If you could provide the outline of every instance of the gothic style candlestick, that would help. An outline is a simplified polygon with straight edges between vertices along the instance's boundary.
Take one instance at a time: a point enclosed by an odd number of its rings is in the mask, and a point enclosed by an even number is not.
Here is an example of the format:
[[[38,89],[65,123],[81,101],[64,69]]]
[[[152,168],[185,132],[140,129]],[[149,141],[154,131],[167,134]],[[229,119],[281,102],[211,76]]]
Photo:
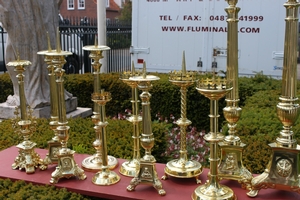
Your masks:
[[[17,77],[19,86],[19,93],[20,105],[21,117],[19,117],[18,106],[16,109],[16,118],[12,120],[14,132],[19,134],[23,136],[24,141],[17,145],[17,148],[19,148],[19,154],[15,159],[11,169],[15,169],[19,168],[19,170],[25,169],[27,174],[34,173],[36,168],[40,165],[40,169],[44,170],[47,168],[43,163],[38,154],[37,154],[34,149],[37,144],[29,140],[30,136],[35,129],[35,121],[32,121],[32,111],[30,108],[27,112],[26,105],[26,100],[24,88],[24,77],[23,73],[25,70],[25,66],[31,65],[31,61],[21,60],[20,61],[19,54],[17,60],[8,63],[7,66],[10,67],[14,67],[14,70],[18,73],[16,77]]]
[[[93,113],[92,120],[95,125],[94,127],[96,135],[96,139],[93,143],[93,147],[96,149],[96,153],[93,155],[86,158],[82,161],[82,166],[84,170],[90,171],[94,171],[96,172],[100,170],[102,166],[102,161],[101,156],[102,158],[101,145],[101,131],[97,125],[100,121],[100,105],[98,104],[94,101],[94,109]],[[90,51],[89,57],[92,59],[92,66],[94,70],[93,72],[94,78],[94,93],[100,93],[101,88],[100,79],[100,71],[102,64],[98,61],[103,58],[102,52],[110,49],[109,47],[101,45],[102,46],[98,46],[97,41],[96,39],[95,41],[95,45],[88,46],[84,46],[82,50]],[[115,157],[108,155],[108,168],[113,169],[118,165],[118,161]]]
[[[192,200],[205,200],[210,199],[221,200],[232,200],[236,199],[236,197],[232,190],[229,187],[219,184],[218,167],[219,160],[218,155],[218,147],[217,143],[222,140],[223,140],[224,136],[218,132],[218,116],[219,118],[218,109],[218,100],[223,97],[232,89],[231,84],[227,81],[220,78],[216,78],[213,73],[213,78],[199,81],[196,88],[201,94],[210,99],[210,125],[211,129],[209,133],[205,135],[204,139],[210,143],[210,171],[208,175],[208,181],[203,185],[197,187],[192,195]]]
[[[66,51],[61,51],[59,36],[59,31],[57,34],[57,48],[55,52],[46,53],[46,57],[47,56],[53,57],[52,64],[56,66],[55,72],[56,76],[56,82],[58,101],[58,119],[57,134],[59,139],[61,143],[61,147],[56,155],[57,155],[58,159],[58,165],[55,171],[51,174],[52,178],[50,179],[50,183],[57,183],[60,178],[64,178],[77,177],[81,180],[84,180],[86,177],[83,170],[77,165],[74,159],[74,155],[75,151],[72,150],[67,147],[67,142],[69,138],[69,126],[67,126],[68,122],[66,118],[66,111],[64,89],[64,78],[63,80],[64,72],[63,66],[66,62],[64,57],[73,53]]]
[[[277,106],[277,115],[283,125],[283,130],[281,131],[279,136],[274,143],[268,144],[272,148],[273,154],[264,172],[260,175],[252,179],[252,190],[246,194],[251,197],[255,197],[258,193],[260,189],[264,189],[268,188],[292,191],[300,193],[300,175],[299,168],[300,146],[294,138],[292,128],[298,117],[300,112],[297,94],[297,61],[298,27],[298,12],[299,2],[296,0],[288,0],[284,5],[286,8],[286,15],[285,22],[286,22],[285,33],[283,66],[282,83],[282,93],[279,99],[280,101]]]
[[[125,72],[121,75],[120,79],[125,83],[131,87],[132,93],[132,116],[126,119],[133,124],[133,134],[132,136],[134,145],[133,148],[133,155],[132,159],[123,163],[119,171],[122,175],[133,177],[136,175],[136,170],[139,166],[140,158],[140,145],[139,122],[143,120],[141,116],[139,116],[139,109],[138,90],[138,83],[135,81],[128,79],[131,77],[138,76],[141,74],[135,70],[134,63],[132,63],[132,68],[131,72]]]
[[[187,92],[187,88],[193,84],[196,80],[196,76],[195,72],[187,72],[186,69],[185,55],[183,51],[182,70],[178,72],[175,71],[170,73],[169,80],[171,83],[180,87],[181,97],[181,118],[176,122],[180,127],[180,138],[181,136],[180,143],[181,144],[180,151],[180,158],[168,162],[164,170],[165,174],[161,179],[167,179],[168,175],[179,178],[188,178],[195,177],[198,184],[202,182],[197,178],[202,172],[202,166],[198,161],[188,160],[187,156],[186,141],[186,132],[187,126],[191,124],[192,122],[186,118]]]
[[[116,183],[119,182],[120,178],[115,172],[111,171],[110,170],[108,166],[107,146],[106,135],[106,125],[107,127],[108,123],[106,120],[106,116],[105,107],[106,103],[111,100],[111,94],[108,92],[104,92],[103,88],[100,93],[96,92],[92,94],[92,100],[98,104],[100,105],[100,120],[96,126],[100,131],[101,137],[101,147],[102,163],[101,170],[95,174],[96,175],[92,178],[92,182],[97,185],[111,185]]]
[[[57,133],[58,121],[58,100],[56,83],[55,78],[55,65],[52,64],[53,57],[46,54],[48,53],[55,52],[55,50],[53,50],[52,51],[49,37],[47,32],[48,44],[48,50],[41,51],[37,52],[38,55],[42,55],[44,56],[44,60],[47,65],[49,79],[50,87],[50,100],[51,116],[49,125],[51,130],[54,132],[54,137],[49,141],[48,142],[48,152],[43,162],[48,165],[51,164],[56,164],[58,163],[58,159],[57,154],[61,146]]]
[[[242,153],[245,146],[241,141],[239,137],[235,135],[237,131],[236,130],[236,124],[240,117],[242,109],[238,105],[239,100],[238,89],[238,25],[237,27],[238,19],[238,12],[240,11],[240,7],[236,7],[238,0],[228,0],[229,7],[224,10],[228,13],[227,21],[228,25],[227,42],[227,71],[226,75],[227,80],[232,81],[233,85],[233,89],[228,93],[226,97],[226,101],[227,105],[223,110],[224,116],[228,123],[229,131],[229,135],[225,137],[223,141],[219,142],[221,153],[221,161],[218,168],[219,172],[219,178],[224,179],[236,180],[242,184],[242,188],[246,188],[251,191],[251,186],[252,174],[243,166],[242,159]]]
[[[152,132],[150,106],[150,98],[151,96],[149,92],[152,86],[151,81],[155,81],[160,79],[159,77],[151,75],[146,75],[146,65],[144,62],[143,69],[143,75],[139,76],[129,77],[130,80],[138,82],[138,88],[143,91],[140,97],[142,100],[142,118],[143,132],[140,139],[141,145],[145,150],[145,155],[141,159],[135,177],[131,180],[130,184],[127,188],[128,191],[133,191],[138,184],[153,184],[153,187],[157,190],[160,195],[165,195],[166,193],[164,189],[162,188],[162,184],[159,179],[157,175],[155,164],[156,161],[153,155],[151,155],[151,150],[154,145],[154,137]]]

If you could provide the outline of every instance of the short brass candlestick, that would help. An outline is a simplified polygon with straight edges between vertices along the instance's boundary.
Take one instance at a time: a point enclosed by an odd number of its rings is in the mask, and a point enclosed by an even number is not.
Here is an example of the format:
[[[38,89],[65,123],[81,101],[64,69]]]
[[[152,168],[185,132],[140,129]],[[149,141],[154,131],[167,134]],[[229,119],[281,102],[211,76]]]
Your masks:
[[[96,126],[100,131],[101,137],[101,147],[102,165],[100,171],[96,173],[94,177],[92,178],[92,182],[97,185],[111,185],[116,183],[119,182],[120,178],[114,171],[110,171],[109,167],[108,166],[107,145],[106,136],[106,125],[107,127],[108,123],[106,120],[106,116],[105,107],[106,103],[111,100],[111,94],[108,92],[104,92],[103,88],[100,93],[98,92],[92,94],[92,100],[98,104],[100,105],[100,120]]]
[[[100,170],[102,166],[101,145],[101,131],[97,125],[100,121],[100,105],[95,102],[94,103],[94,109],[93,113],[92,120],[95,125],[94,127],[96,135],[96,139],[93,143],[93,147],[96,149],[96,153],[93,155],[86,158],[82,161],[82,168],[87,171],[92,171],[96,172]],[[88,51],[90,51],[89,57],[92,59],[92,66],[94,70],[93,72],[94,78],[94,93],[100,93],[101,89],[100,78],[100,71],[102,64],[98,61],[103,58],[103,54],[102,56],[103,51],[110,50],[110,48],[106,46],[102,45],[98,46],[97,41],[96,39],[95,41],[95,45],[85,46],[84,45],[83,50]],[[108,155],[108,165],[109,169],[113,169],[118,166],[118,161],[115,157]]]
[[[300,145],[298,145],[296,140],[293,135],[292,127],[296,121],[300,113],[300,108],[298,102],[297,91],[297,52],[298,30],[298,12],[299,2],[296,0],[288,0],[284,5],[286,8],[286,15],[285,22],[286,22],[285,33],[283,66],[282,85],[282,93],[279,99],[280,101],[277,105],[277,115],[283,126],[283,130],[281,131],[279,136],[274,143],[268,144],[272,148],[273,154],[265,171],[261,175],[257,176],[252,179],[252,191],[248,192],[247,195],[254,198],[258,193],[260,189],[264,189],[268,188],[291,191],[300,193],[300,173],[299,169]]]
[[[126,71],[122,73],[120,79],[129,86],[131,87],[132,93],[132,101],[131,99],[132,107],[132,114],[127,120],[133,124],[133,133],[132,135],[134,147],[133,145],[133,155],[132,159],[123,163],[122,164],[119,171],[122,175],[133,177],[136,175],[136,170],[139,166],[140,158],[140,141],[139,126],[139,122],[142,121],[142,117],[137,113],[139,113],[139,109],[138,90],[138,83],[135,81],[129,79],[130,77],[139,76],[140,74],[139,72],[135,70],[134,63],[132,63],[132,68],[131,72],[126,72]]]
[[[36,54],[44,56],[44,60],[47,65],[49,79],[50,89],[50,100],[51,116],[49,124],[50,128],[54,133],[54,137],[49,141],[48,142],[48,152],[45,157],[43,162],[48,165],[51,164],[56,164],[58,163],[58,159],[57,154],[61,146],[57,133],[58,121],[58,103],[57,88],[55,78],[55,74],[54,72],[56,67],[52,63],[53,57],[45,54],[56,51],[51,49],[51,48],[49,36],[47,34],[48,42],[48,50],[40,51]]]
[[[218,103],[219,99],[225,96],[232,88],[229,81],[223,80],[220,77],[216,78],[213,74],[213,78],[199,81],[196,88],[201,94],[210,99],[210,128],[210,132],[203,138],[210,143],[210,171],[208,175],[208,181],[203,185],[197,187],[192,195],[192,200],[205,200],[209,199],[220,200],[233,200],[237,198],[234,193],[229,187],[219,184],[218,167],[219,160],[218,155],[218,147],[217,143],[222,140],[223,140],[224,136],[218,132],[218,116],[219,118],[218,109]]]
[[[219,172],[219,178],[223,179],[236,180],[242,184],[242,188],[246,188],[251,191],[251,186],[252,174],[243,166],[242,159],[242,153],[245,146],[241,141],[239,137],[235,135],[237,122],[240,118],[242,109],[238,105],[239,100],[238,91],[238,25],[237,27],[238,19],[238,13],[241,9],[235,5],[239,2],[236,0],[228,0],[229,7],[224,8],[228,15],[227,20],[228,25],[227,42],[227,71],[226,75],[227,80],[231,80],[233,84],[233,88],[226,96],[226,101],[227,105],[223,110],[224,116],[228,123],[229,131],[229,135],[225,137],[223,141],[219,142],[219,146],[221,151],[221,161],[218,168]]]
[[[19,93],[20,105],[21,117],[19,117],[18,106],[16,109],[16,118],[12,120],[14,132],[19,134],[23,136],[24,141],[17,145],[17,148],[19,148],[19,154],[15,159],[11,169],[15,169],[19,168],[19,170],[25,169],[26,173],[34,173],[36,168],[40,165],[40,169],[45,169],[47,168],[43,163],[38,154],[37,154],[34,149],[37,144],[29,140],[32,133],[35,129],[35,121],[32,121],[32,111],[29,107],[28,113],[26,107],[26,101],[24,87],[24,77],[23,73],[25,70],[25,66],[31,65],[31,61],[20,60],[18,55],[18,59],[7,64],[8,67],[14,67],[15,71],[18,73],[16,77],[17,77],[19,86]]]
[[[173,177],[182,178],[190,178],[195,177],[198,184],[202,182],[197,178],[202,172],[202,166],[198,161],[188,160],[187,156],[188,156],[186,145],[186,132],[187,126],[189,126],[192,122],[186,118],[187,93],[187,88],[193,84],[196,80],[196,76],[195,72],[187,72],[186,70],[185,55],[183,51],[182,70],[178,72],[174,71],[170,73],[169,81],[173,84],[180,87],[181,97],[181,118],[177,120],[176,124],[180,125],[180,145],[181,143],[180,152],[180,158],[178,159],[172,160],[167,163],[164,170],[165,174],[161,179],[167,179],[168,175]]]
[[[53,57],[52,64],[56,66],[55,72],[56,76],[56,82],[58,101],[58,119],[57,134],[59,139],[61,143],[61,147],[57,153],[58,161],[58,165],[55,170],[51,175],[50,183],[57,183],[60,178],[64,178],[77,177],[81,180],[84,180],[86,177],[83,170],[77,165],[74,159],[74,155],[75,151],[72,150],[67,147],[67,142],[69,138],[69,131],[70,127],[66,125],[68,124],[66,117],[66,112],[64,88],[64,78],[63,80],[64,72],[63,65],[66,63],[65,56],[73,54],[71,52],[65,51],[61,51],[60,44],[59,35],[59,31],[57,34],[57,48],[55,52],[46,53],[46,57],[47,56]]]
[[[157,175],[156,168],[155,164],[156,160],[152,154],[151,156],[151,150],[154,145],[154,137],[152,132],[150,106],[150,98],[151,96],[149,92],[152,86],[151,82],[161,79],[159,77],[151,75],[146,75],[146,65],[144,62],[143,69],[143,76],[137,76],[131,77],[128,79],[138,82],[138,88],[143,91],[140,96],[142,100],[142,122],[143,132],[140,139],[141,145],[145,150],[145,155],[141,159],[135,177],[131,180],[130,184],[127,188],[128,191],[133,191],[138,184],[152,184],[154,188],[158,191],[159,195],[165,195],[166,193],[164,189],[162,188],[162,184]]]

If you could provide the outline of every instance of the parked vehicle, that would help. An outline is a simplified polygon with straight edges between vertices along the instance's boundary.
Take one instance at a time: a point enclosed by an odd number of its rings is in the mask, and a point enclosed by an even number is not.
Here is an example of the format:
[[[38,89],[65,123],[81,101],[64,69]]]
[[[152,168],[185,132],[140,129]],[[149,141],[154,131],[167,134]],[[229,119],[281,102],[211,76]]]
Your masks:
[[[182,54],[185,51],[187,70],[211,71],[214,69],[217,71],[226,71],[227,50],[227,14],[224,9],[229,6],[227,1],[221,0],[196,0],[191,1],[179,0],[175,1],[159,0],[149,0],[143,1],[137,0],[133,0],[132,17],[132,45],[131,49],[132,57],[136,67],[142,67],[142,64],[145,60],[148,71],[168,72],[172,70],[181,70]],[[241,8],[238,14],[238,49],[239,75],[251,76],[258,72],[278,78],[282,77],[285,22],[285,16],[286,10],[283,5],[287,0],[280,0],[276,1],[272,0],[239,0],[236,6]]]

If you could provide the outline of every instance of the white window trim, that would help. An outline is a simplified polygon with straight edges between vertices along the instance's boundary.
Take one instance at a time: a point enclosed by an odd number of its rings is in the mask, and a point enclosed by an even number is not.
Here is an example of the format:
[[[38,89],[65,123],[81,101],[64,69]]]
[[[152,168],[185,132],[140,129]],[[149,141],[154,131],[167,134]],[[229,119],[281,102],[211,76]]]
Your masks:
[[[72,0],[73,2],[73,8],[70,8],[69,5],[69,1],[71,0],[67,0],[67,10],[74,10],[75,8],[75,4],[74,0]]]
[[[85,0],[83,0],[84,2],[84,7],[80,7],[80,0],[78,0],[77,4],[78,2],[78,10],[82,10],[85,9]]]
[[[110,0],[106,0],[106,6],[107,8],[110,7]]]

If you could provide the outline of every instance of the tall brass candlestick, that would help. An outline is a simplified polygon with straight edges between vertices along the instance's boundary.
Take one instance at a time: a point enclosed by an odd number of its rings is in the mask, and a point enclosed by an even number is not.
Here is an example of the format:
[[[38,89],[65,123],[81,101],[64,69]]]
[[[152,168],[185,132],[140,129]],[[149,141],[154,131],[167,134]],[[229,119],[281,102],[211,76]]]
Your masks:
[[[274,143],[268,144],[272,149],[273,154],[265,171],[260,175],[252,179],[252,191],[248,192],[247,195],[254,198],[258,193],[260,189],[270,188],[291,191],[300,193],[300,173],[299,169],[300,145],[298,145],[293,135],[292,127],[296,121],[300,113],[297,94],[296,90],[297,86],[297,55],[298,33],[298,8],[300,4],[297,0],[288,0],[284,5],[286,8],[286,16],[285,20],[286,24],[285,29],[284,54],[283,63],[282,86],[282,93],[279,99],[280,101],[277,105],[277,115],[283,126],[283,130],[282,130]]]
[[[219,184],[218,167],[219,160],[218,155],[218,147],[217,143],[222,140],[223,140],[224,136],[218,132],[218,116],[219,118],[218,109],[218,103],[219,99],[223,97],[232,89],[231,84],[227,81],[220,78],[215,79],[214,75],[212,79],[203,80],[199,81],[196,88],[201,94],[210,99],[210,128],[210,132],[203,138],[210,143],[210,171],[208,175],[208,181],[203,185],[197,187],[192,195],[192,200],[205,200],[209,199],[220,200],[233,200],[237,198],[234,193],[229,187]]]
[[[127,188],[128,191],[133,191],[138,184],[152,184],[154,188],[158,191],[159,195],[165,195],[166,193],[164,189],[162,188],[162,184],[157,175],[155,164],[156,160],[152,154],[151,156],[151,150],[154,145],[154,137],[152,132],[150,106],[150,99],[151,95],[150,95],[149,91],[152,87],[151,81],[155,81],[160,79],[159,77],[151,75],[146,75],[146,65],[144,62],[143,69],[143,75],[139,76],[129,77],[130,80],[138,82],[138,88],[143,91],[140,96],[142,100],[142,127],[143,132],[140,139],[141,145],[145,150],[145,155],[140,159],[140,164],[136,170],[137,170],[135,177],[131,180],[130,184]]]
[[[178,72],[175,71],[170,73],[169,80],[171,83],[180,87],[181,97],[181,118],[176,122],[180,127],[180,135],[181,137],[180,142],[181,146],[180,151],[180,158],[168,162],[164,170],[165,174],[162,178],[166,180],[168,175],[173,177],[182,178],[188,178],[195,177],[198,184],[202,182],[197,178],[202,172],[202,166],[198,161],[188,160],[187,156],[186,141],[186,132],[187,126],[193,123],[187,119],[186,114],[187,96],[186,98],[187,92],[187,88],[195,83],[196,78],[196,74],[193,72],[187,72],[186,70],[185,53],[183,52],[182,66],[182,70]]]
[[[50,89],[50,102],[51,114],[50,123],[49,121],[50,128],[54,133],[54,137],[49,141],[48,142],[48,152],[43,162],[48,165],[51,164],[56,164],[58,163],[58,159],[57,155],[56,155],[61,147],[61,143],[60,142],[57,134],[58,120],[58,100],[56,83],[55,78],[55,65],[52,64],[53,57],[45,54],[55,52],[55,50],[53,50],[52,51],[49,37],[47,32],[48,44],[48,50],[41,51],[37,52],[38,55],[42,55],[44,56],[44,60],[47,65],[49,79]]]
[[[57,33],[57,48],[55,52],[46,53],[46,57],[47,56],[53,57],[52,64],[56,66],[55,72],[56,76],[56,82],[58,101],[58,121],[57,132],[59,139],[61,143],[61,147],[57,153],[58,161],[58,165],[55,170],[51,175],[50,183],[57,183],[60,178],[69,178],[74,176],[83,181],[86,177],[83,170],[77,165],[74,159],[74,155],[75,151],[72,150],[67,147],[67,142],[69,138],[69,131],[70,127],[67,126],[68,122],[66,116],[66,112],[64,88],[64,72],[63,65],[66,63],[65,56],[73,54],[71,52],[65,51],[61,51],[60,41],[59,36],[59,30]]]
[[[106,136],[106,125],[107,127],[108,123],[106,120],[106,116],[105,107],[106,103],[111,100],[111,94],[108,92],[104,92],[103,88],[100,93],[98,92],[92,94],[92,100],[98,104],[100,105],[100,120],[96,126],[100,129],[101,137],[101,145],[102,165],[100,171],[96,173],[94,177],[92,178],[92,182],[97,185],[111,185],[116,183],[119,182],[120,178],[114,171],[110,171],[109,167],[108,166],[107,145]]]
[[[229,131],[229,135],[225,137],[223,141],[219,142],[221,153],[221,161],[218,168],[219,172],[219,178],[224,179],[236,180],[242,184],[242,188],[246,188],[251,191],[251,186],[252,174],[243,166],[242,159],[242,153],[245,146],[241,141],[239,137],[235,135],[237,131],[236,130],[237,121],[238,121],[241,115],[242,109],[238,105],[239,99],[238,90],[238,13],[241,9],[237,6],[236,8],[237,0],[228,0],[229,7],[224,8],[228,15],[227,20],[228,25],[227,42],[227,79],[233,82],[233,89],[228,93],[226,97],[226,101],[227,105],[223,110],[224,116],[228,123]]]
[[[139,122],[143,120],[141,116],[139,116],[139,109],[138,90],[138,83],[135,81],[129,79],[130,77],[139,76],[140,74],[139,72],[135,70],[134,63],[132,63],[132,68],[131,72],[123,72],[121,75],[120,79],[129,86],[131,87],[132,93],[132,116],[126,119],[133,124],[133,132],[132,136],[134,145],[133,148],[133,156],[131,160],[127,161],[124,162],[120,168],[119,172],[123,175],[133,177],[136,175],[136,170],[139,166],[140,158],[140,145]]]
[[[15,71],[18,73],[16,77],[17,77],[19,86],[19,93],[20,105],[21,117],[19,117],[18,106],[16,109],[16,118],[12,120],[13,124],[14,132],[22,135],[24,139],[21,143],[16,146],[19,148],[19,154],[15,159],[11,169],[15,169],[19,168],[20,170],[25,169],[27,174],[34,173],[39,164],[41,169],[43,170],[47,168],[43,163],[38,154],[37,154],[34,149],[37,144],[29,140],[30,136],[35,129],[35,121],[32,121],[32,112],[30,107],[27,114],[26,104],[26,100],[24,88],[24,77],[23,73],[25,70],[25,66],[31,65],[31,61],[21,60],[18,55],[17,61],[8,62],[7,67],[14,67]]]
[[[100,121],[100,105],[95,102],[94,103],[94,109],[93,113],[92,120],[95,125],[94,127],[96,135],[96,139],[93,143],[93,147],[96,149],[96,153],[93,155],[86,158],[82,161],[82,166],[84,170],[96,172],[100,170],[102,166],[102,162],[101,141],[102,140],[101,135],[101,131],[97,125]],[[110,48],[104,45],[98,46],[97,41],[98,40],[95,40],[95,44],[90,46],[85,46],[84,45],[83,50],[88,51],[90,51],[89,57],[92,59],[92,63],[94,79],[94,93],[100,93],[101,89],[100,75],[100,71],[102,64],[98,61],[103,58],[103,54],[102,56],[103,51],[110,50]],[[118,161],[115,157],[108,155],[108,165],[109,169],[113,169],[118,165]]]

